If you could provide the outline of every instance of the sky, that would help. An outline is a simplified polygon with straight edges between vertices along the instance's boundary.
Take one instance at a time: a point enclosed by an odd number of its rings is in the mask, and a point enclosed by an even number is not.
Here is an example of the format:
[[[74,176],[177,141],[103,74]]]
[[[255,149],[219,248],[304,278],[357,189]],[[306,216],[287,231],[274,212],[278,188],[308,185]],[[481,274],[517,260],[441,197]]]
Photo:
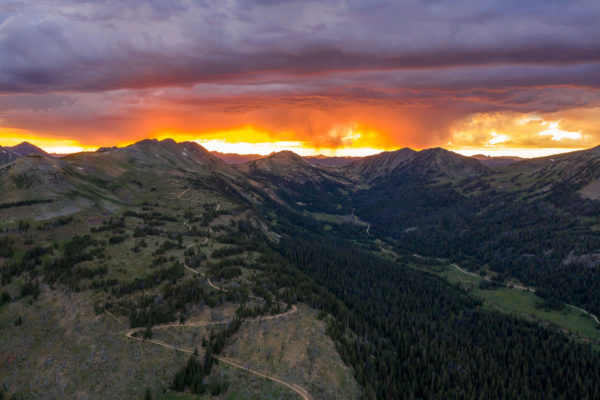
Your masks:
[[[465,0],[344,1],[246,0],[0,0],[0,145],[14,145],[25,139],[50,151],[63,153],[131,143],[146,138],[194,140],[213,151],[265,154],[287,148],[302,154],[363,155],[405,147],[420,149],[440,146],[466,154],[517,155],[531,157],[600,145],[600,11],[599,1]]]

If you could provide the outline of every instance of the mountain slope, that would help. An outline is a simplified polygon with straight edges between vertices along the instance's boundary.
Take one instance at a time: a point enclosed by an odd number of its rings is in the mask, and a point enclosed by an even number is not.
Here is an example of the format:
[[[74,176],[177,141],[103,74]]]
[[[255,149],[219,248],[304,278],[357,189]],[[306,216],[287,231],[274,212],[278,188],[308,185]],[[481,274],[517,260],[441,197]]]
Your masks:
[[[587,197],[593,199],[600,199],[600,194],[596,189],[600,184],[600,146],[591,149],[529,160],[525,160],[499,170],[501,175],[510,176],[513,183],[519,185],[518,190],[526,189],[544,195],[556,189],[562,190],[567,188],[572,191],[579,191]]]
[[[259,159],[266,157],[258,154],[244,154],[226,153],[222,153],[213,151],[210,153],[229,164],[233,165],[237,164],[241,164]]]
[[[50,398],[138,398],[148,387],[158,399],[166,388],[172,391],[178,370],[189,364],[188,356],[172,347],[192,353],[195,346],[227,362],[202,364],[202,389],[210,393],[217,384],[233,398],[252,396],[291,399],[306,388],[318,398],[357,399],[361,393],[349,367],[344,364],[327,332],[326,322],[318,320],[316,312],[304,305],[294,305],[282,295],[294,280],[268,245],[278,237],[253,207],[251,196],[260,196],[241,173],[211,155],[194,143],[143,141],[124,148],[69,155],[60,160],[28,155],[0,168],[0,189],[9,194],[11,202],[0,203],[0,285],[1,357],[2,395],[41,393]],[[128,328],[174,324],[174,329],[152,329],[154,340],[168,344],[165,348],[124,336]],[[274,278],[267,274],[281,268]],[[178,322],[192,322],[182,327]]]
[[[386,152],[356,161],[343,168],[348,175],[371,183],[382,182],[388,179],[402,179],[407,176],[422,179],[442,178],[446,179],[457,180],[485,175],[489,170],[477,160],[457,154],[441,148],[426,149],[418,152],[408,148],[404,148],[393,152]]]
[[[380,177],[389,175],[398,167],[408,162],[414,157],[417,152],[409,148],[405,148],[390,152],[384,152],[355,161],[344,167],[343,170],[352,177],[365,179],[367,181],[372,181]]]
[[[340,202],[354,182],[335,170],[313,165],[295,153],[288,151],[282,151],[271,155],[265,158],[256,160],[235,166],[238,170],[248,176],[255,185],[268,193],[274,200],[292,207],[300,206],[310,210],[324,210],[335,213],[340,213],[343,207]]]
[[[434,148],[420,151],[406,164],[401,168],[396,171],[410,171],[424,176],[441,177],[446,177],[452,179],[461,179],[485,175],[489,171],[482,163],[478,161],[441,148]]]
[[[0,166],[11,162],[15,160],[20,157],[20,155],[14,152],[8,147],[4,147],[0,146]]]
[[[6,192],[5,202],[24,204],[16,211],[12,209],[15,218],[33,212],[36,206],[22,203],[40,200],[53,200],[37,212],[39,218],[67,215],[92,207],[112,211],[126,205],[146,201],[155,197],[152,192],[179,192],[192,186],[209,190],[218,190],[221,194],[248,201],[256,201],[260,196],[252,192],[240,173],[193,142],[176,143],[171,140],[160,141],[145,140],[123,148],[112,148],[94,152],[86,152],[68,155],[60,159],[56,159],[34,155],[16,158],[13,163],[0,168],[0,189]],[[4,214],[12,211],[6,208]]]
[[[343,166],[362,158],[360,157],[328,157],[326,156],[318,155],[316,156],[307,156],[303,158],[312,164],[325,167],[332,167]],[[224,153],[213,151],[210,153],[221,159],[227,163],[232,165],[241,164],[260,159],[266,158],[267,156],[256,154],[246,154]]]

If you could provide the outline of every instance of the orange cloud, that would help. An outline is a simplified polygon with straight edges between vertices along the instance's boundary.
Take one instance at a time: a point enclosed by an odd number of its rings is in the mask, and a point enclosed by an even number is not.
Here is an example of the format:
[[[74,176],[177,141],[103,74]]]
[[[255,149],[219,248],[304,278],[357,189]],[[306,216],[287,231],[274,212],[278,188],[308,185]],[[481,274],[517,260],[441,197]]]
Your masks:
[[[501,112],[476,114],[457,122],[450,129],[451,135],[447,144],[453,147],[492,146],[498,148],[543,148],[550,147],[570,149],[595,146],[600,138],[597,131],[591,129],[590,121],[583,118],[579,120],[573,120],[568,113],[536,114],[528,114],[509,112]]]
[[[94,149],[101,146],[124,145],[146,138],[173,138],[178,141],[196,140],[211,150],[262,153],[287,149],[303,154],[362,155],[404,147],[419,149],[438,146],[464,151],[475,149],[490,151],[544,148],[556,150],[590,147],[600,143],[600,107],[586,107],[549,112],[519,112],[511,110],[489,111],[489,108],[498,108],[506,98],[500,96],[493,105],[491,99],[468,100],[468,107],[457,97],[447,102],[439,92],[413,91],[396,100],[327,95],[263,96],[249,95],[197,98],[182,90],[167,95],[161,90],[94,94],[82,97],[74,107],[61,98],[58,107],[52,108],[45,105],[34,113],[27,109],[8,110],[0,122],[6,128],[0,132],[0,144],[8,145],[27,140],[52,152],[67,152]],[[473,112],[473,107],[482,110]]]

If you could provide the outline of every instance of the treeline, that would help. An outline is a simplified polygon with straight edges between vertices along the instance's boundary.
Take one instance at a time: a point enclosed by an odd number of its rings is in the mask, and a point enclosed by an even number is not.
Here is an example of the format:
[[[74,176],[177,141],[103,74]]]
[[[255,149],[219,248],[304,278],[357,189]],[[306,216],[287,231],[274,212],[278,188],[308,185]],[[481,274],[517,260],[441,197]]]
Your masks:
[[[26,200],[10,202],[0,203],[0,209],[3,209],[15,207],[19,207],[32,205],[39,204],[50,203],[54,201],[55,200],[49,199],[32,199],[30,200]]]

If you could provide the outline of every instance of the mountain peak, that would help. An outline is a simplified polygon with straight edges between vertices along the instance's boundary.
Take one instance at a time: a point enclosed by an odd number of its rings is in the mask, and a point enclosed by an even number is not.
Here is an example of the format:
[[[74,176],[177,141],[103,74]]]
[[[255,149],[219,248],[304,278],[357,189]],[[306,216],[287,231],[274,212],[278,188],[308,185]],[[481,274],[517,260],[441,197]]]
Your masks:
[[[422,151],[436,153],[448,153],[452,152],[450,151],[438,146],[439,147],[434,147],[421,150]]]
[[[463,156],[457,153],[438,147],[424,150],[417,153],[411,163],[409,170],[423,174],[443,175],[453,178],[464,178],[474,176],[482,175],[488,172],[487,167],[476,159],[469,157]]]
[[[272,153],[266,157],[258,159],[241,164],[238,165],[238,169],[248,172],[249,171],[267,171],[271,172],[278,171],[285,171],[289,172],[298,169],[298,167],[305,168],[314,168],[310,163],[297,154],[291,151],[286,150]]]
[[[4,147],[0,146],[0,165],[3,165],[12,162],[21,157],[34,155],[44,157],[50,157],[50,155],[41,149],[36,146],[24,141],[24,142],[12,147],[8,146]]]
[[[37,155],[44,156],[49,156],[49,154],[43,150],[36,146],[26,141],[24,141],[17,145],[10,148],[13,152],[21,156]]]
[[[463,158],[468,158],[452,151],[445,149],[441,147],[436,147],[432,148],[424,149],[418,152],[418,153],[427,154],[432,154],[438,156],[442,156],[446,157],[447,156],[451,157],[455,156]]]
[[[271,153],[266,159],[280,162],[289,163],[307,163],[302,157],[295,153],[291,151],[287,150]]]

